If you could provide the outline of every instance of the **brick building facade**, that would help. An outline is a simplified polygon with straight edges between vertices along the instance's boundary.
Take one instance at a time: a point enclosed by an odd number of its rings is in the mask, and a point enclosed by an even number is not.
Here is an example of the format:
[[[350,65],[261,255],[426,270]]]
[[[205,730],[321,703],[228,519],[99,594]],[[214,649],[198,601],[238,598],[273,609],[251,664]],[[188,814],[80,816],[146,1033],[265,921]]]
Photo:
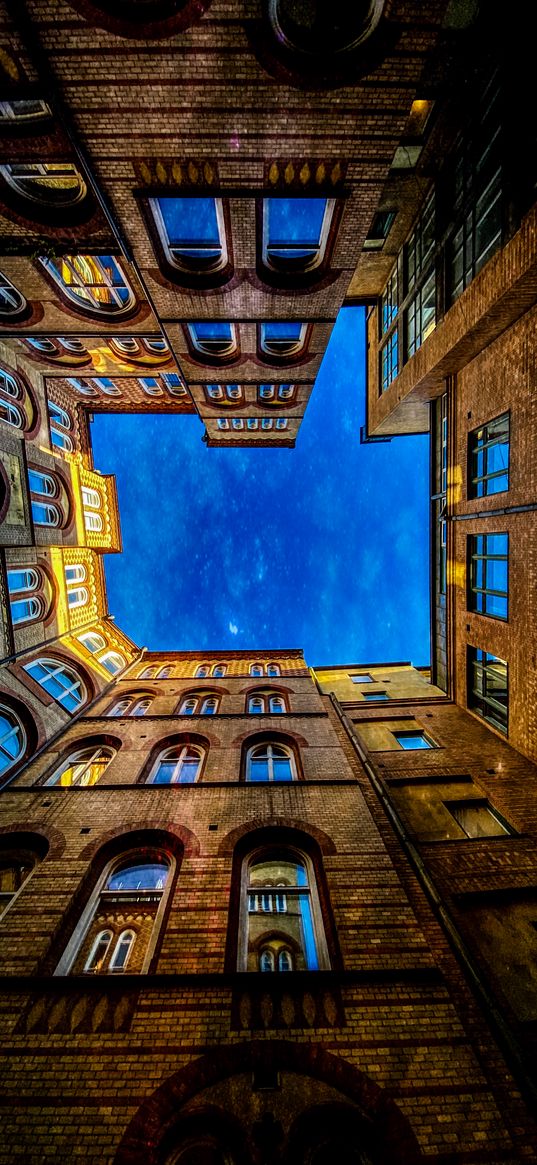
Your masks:
[[[80,1160],[111,1165],[513,1165],[537,1160],[535,1056],[537,918],[535,718],[535,435],[533,315],[536,293],[532,162],[520,118],[527,82],[516,37],[475,5],[375,0],[340,18],[309,22],[299,5],[196,1],[138,4],[60,0],[16,6],[8,0],[0,24],[0,470],[2,669],[0,680],[0,976],[3,1107],[2,1165]],[[210,445],[293,445],[341,303],[368,304],[368,439],[415,431],[431,432],[432,668],[377,663],[309,669],[300,650],[153,653],[135,646],[108,613],[102,555],[122,550],[115,481],[93,467],[89,419],[94,411],[196,413]]]

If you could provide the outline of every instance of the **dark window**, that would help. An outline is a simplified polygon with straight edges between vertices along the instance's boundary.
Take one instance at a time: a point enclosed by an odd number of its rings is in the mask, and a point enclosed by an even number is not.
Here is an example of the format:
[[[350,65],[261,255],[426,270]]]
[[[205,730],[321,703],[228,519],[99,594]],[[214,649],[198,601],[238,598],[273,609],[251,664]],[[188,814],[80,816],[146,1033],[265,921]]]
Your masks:
[[[501,107],[500,93],[496,83],[492,81],[477,108],[477,116],[474,122],[458,141],[451,162],[451,206],[458,224],[449,241],[447,249],[447,283],[450,302],[454,301],[484,265],[501,243],[502,226]]]
[[[486,800],[466,800],[458,802],[446,802],[446,807],[455,819],[466,835],[471,838],[488,837],[509,834],[509,830],[490,806]]]
[[[468,647],[468,706],[475,712],[506,735],[508,727],[508,667],[505,661],[479,648]]]
[[[396,215],[396,210],[388,210],[386,211],[380,211],[376,214],[363,246],[363,250],[381,250],[388,236]]]

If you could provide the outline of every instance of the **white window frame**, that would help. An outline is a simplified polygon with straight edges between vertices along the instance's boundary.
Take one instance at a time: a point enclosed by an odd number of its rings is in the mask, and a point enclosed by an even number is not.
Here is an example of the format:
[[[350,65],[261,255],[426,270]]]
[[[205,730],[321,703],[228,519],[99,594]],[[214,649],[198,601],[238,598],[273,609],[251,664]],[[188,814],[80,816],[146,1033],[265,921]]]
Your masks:
[[[263,887],[252,887],[250,883],[250,868],[264,860],[270,861],[273,854],[285,855],[286,860],[304,863],[306,871],[308,887],[303,890],[309,891],[314,934],[318,966],[318,970],[329,970],[331,966],[323,918],[313,863],[306,853],[297,848],[284,846],[264,846],[249,852],[243,860],[241,871],[240,901],[238,929],[237,958],[237,968],[239,972],[247,971],[248,953],[249,912],[249,899],[252,894],[263,894]],[[302,889],[286,887],[266,887],[271,894],[284,893],[288,899],[300,893]]]
[[[72,677],[71,681],[64,689],[64,697],[78,693],[77,706],[74,710],[67,708],[66,710],[73,713],[83,706],[87,701],[87,691],[81,676],[77,673],[75,669],[63,661],[56,659],[50,659],[46,657],[37,657],[24,666],[24,669],[31,677],[37,683],[58,703],[63,707],[63,699],[49,691],[44,681],[33,675],[32,668],[39,666],[44,669],[50,680],[63,675],[68,679]]]
[[[122,315],[132,310],[136,302],[134,293],[116,256],[78,255],[63,255],[59,261],[40,256],[39,261],[68,301],[80,312],[99,316]],[[104,258],[111,260],[121,279],[121,283],[115,285],[103,262]],[[85,262],[89,269],[88,275],[92,275],[88,259],[94,264],[100,279],[86,278],[83,269],[79,270],[76,265],[77,259],[81,267]],[[109,293],[111,302],[106,304],[98,299],[98,291],[104,287]],[[72,277],[72,283],[65,283],[59,264],[63,264]],[[120,294],[121,289],[127,290],[127,298],[124,303]]]
[[[88,746],[72,753],[59,765],[55,771],[45,782],[45,786],[55,786],[60,784],[61,778],[68,768],[77,765],[82,765],[82,771],[79,775],[80,779],[75,780],[70,787],[86,786],[87,782],[83,781],[84,773],[96,762],[103,758],[103,754],[108,754],[107,763],[103,773],[117,754],[117,750],[107,745],[100,744],[93,746]]]
[[[294,752],[290,746],[277,741],[268,740],[255,743],[249,747],[246,754],[245,775],[246,783],[270,785],[275,784],[290,784],[295,783],[298,779],[296,760]],[[267,761],[268,775],[267,781],[259,782],[252,778],[251,773],[251,768],[253,756],[259,749],[264,749]],[[283,759],[278,757],[274,758],[273,751],[275,747],[283,750],[290,764],[291,780],[282,782],[274,777],[274,760]]]
[[[206,749],[199,745],[186,744],[182,744],[171,745],[159,753],[152,766],[146,781],[147,784],[155,784],[158,773],[161,763],[171,759],[175,761],[174,774],[171,780],[166,782],[161,783],[166,786],[184,783],[179,780],[185,760],[189,759],[187,755],[190,750],[198,754],[198,764],[195,777],[191,782],[183,782],[186,784],[198,783],[202,769],[206,754]],[[168,754],[176,751],[180,750],[178,758],[168,758]]]

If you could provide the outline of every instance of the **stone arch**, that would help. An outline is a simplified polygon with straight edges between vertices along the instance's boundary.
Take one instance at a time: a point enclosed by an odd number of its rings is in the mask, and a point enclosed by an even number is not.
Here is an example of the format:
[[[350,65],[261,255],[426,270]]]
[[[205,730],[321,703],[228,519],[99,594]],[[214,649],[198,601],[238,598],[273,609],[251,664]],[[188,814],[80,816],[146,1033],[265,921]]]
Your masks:
[[[303,1075],[329,1085],[354,1105],[357,1116],[362,1120],[378,1149],[377,1158],[384,1165],[415,1165],[424,1159],[410,1125],[388,1093],[353,1065],[316,1044],[295,1044],[284,1040],[264,1041],[254,1040],[247,1044],[243,1043],[216,1048],[178,1071],[146,1098],[126,1129],[115,1156],[113,1165],[162,1165],[162,1151],[187,1102],[203,1091],[228,1078],[248,1072],[277,1073],[282,1071]]]

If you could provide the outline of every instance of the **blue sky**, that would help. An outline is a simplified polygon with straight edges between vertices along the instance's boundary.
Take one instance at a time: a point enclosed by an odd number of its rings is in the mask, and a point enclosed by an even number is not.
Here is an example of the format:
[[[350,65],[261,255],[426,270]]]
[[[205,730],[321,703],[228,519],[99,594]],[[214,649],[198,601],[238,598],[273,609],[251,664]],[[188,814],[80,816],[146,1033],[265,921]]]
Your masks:
[[[428,439],[424,436],[395,437],[390,443],[360,446],[359,432],[364,420],[365,333],[363,308],[345,308],[339,313],[294,450],[252,449],[209,449],[202,443],[203,425],[196,416],[96,415],[92,428],[95,467],[117,475],[124,553],[105,557],[109,607],[120,627],[140,645],[156,650],[303,648],[309,664],[410,660],[417,665],[429,663]]]

